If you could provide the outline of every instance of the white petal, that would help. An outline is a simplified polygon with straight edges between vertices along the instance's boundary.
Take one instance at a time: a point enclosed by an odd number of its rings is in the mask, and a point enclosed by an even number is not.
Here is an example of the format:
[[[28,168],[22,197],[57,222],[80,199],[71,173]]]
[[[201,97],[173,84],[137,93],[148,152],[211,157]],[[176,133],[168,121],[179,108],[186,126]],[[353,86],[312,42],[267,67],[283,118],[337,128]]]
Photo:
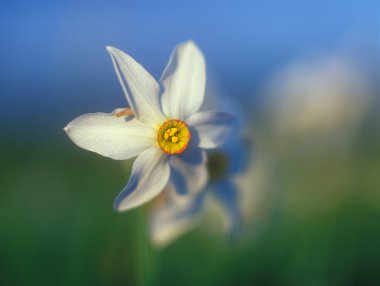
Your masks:
[[[161,196],[163,196],[163,200],[162,204],[155,207],[150,216],[150,238],[153,245],[161,248],[166,246],[183,234],[193,228],[197,224],[200,214],[201,206],[203,202],[203,196],[198,196],[196,199],[185,196],[178,195],[176,191],[169,184]]]
[[[229,180],[222,180],[213,185],[211,189],[212,192],[219,202],[224,211],[225,230],[231,239],[236,239],[241,234],[242,228],[242,218],[240,212],[240,199],[238,190],[233,182]]]
[[[139,155],[133,165],[131,176],[127,185],[114,201],[114,208],[120,211],[125,211],[139,206],[149,201],[159,194],[167,184],[170,174],[170,169],[168,161],[168,156],[155,146],[148,149]]]
[[[196,134],[192,134],[192,139],[197,142],[199,147],[204,148],[215,148],[223,144],[230,134],[233,129],[233,126],[235,122],[234,117],[228,113],[211,111],[206,111],[204,112],[200,112],[190,116],[186,121],[188,125],[195,129]]]
[[[173,155],[170,160],[171,170],[171,175],[170,180],[176,190],[179,194],[190,196],[194,196],[204,189],[208,181],[208,174],[206,164],[207,159],[206,152],[201,150],[200,148],[190,146],[184,152],[179,155]]]
[[[168,64],[162,76],[160,81],[163,87],[161,102],[162,108],[165,114],[169,117],[179,119],[183,119],[197,111],[203,102],[205,87],[206,76],[205,71],[205,63],[204,58],[201,52],[198,48],[192,41],[188,41],[188,42],[178,45],[172,54]]]
[[[72,121],[64,128],[71,140],[80,147],[107,157],[118,160],[128,159],[136,156],[146,149],[152,146],[155,141],[155,130],[151,127],[133,118],[128,120],[128,118],[118,117],[104,113],[93,113],[78,117]]]
[[[162,121],[163,116],[161,110],[159,102],[159,86],[155,79],[138,63],[131,57],[118,49],[111,47],[107,47],[107,49],[110,54],[118,77],[130,106],[139,120],[145,122],[153,122],[157,120]]]

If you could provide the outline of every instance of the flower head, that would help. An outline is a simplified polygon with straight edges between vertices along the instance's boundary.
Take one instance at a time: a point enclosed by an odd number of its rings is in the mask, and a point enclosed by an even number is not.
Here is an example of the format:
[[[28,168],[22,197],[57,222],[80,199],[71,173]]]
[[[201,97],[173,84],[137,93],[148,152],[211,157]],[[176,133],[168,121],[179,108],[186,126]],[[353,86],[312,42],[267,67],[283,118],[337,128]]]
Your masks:
[[[206,168],[206,155],[204,149],[214,148],[222,144],[228,135],[233,119],[228,113],[213,111],[197,112],[203,101],[206,78],[204,57],[198,48],[191,40],[176,47],[160,80],[160,84],[138,63],[131,57],[118,49],[111,47],[107,47],[112,59],[116,71],[129,105],[128,109],[117,109],[112,114],[102,113],[86,114],[75,119],[65,127],[66,132],[74,143],[83,148],[117,160],[123,160],[137,157],[133,165],[130,179],[127,185],[115,200],[114,206],[117,210],[122,211],[137,207],[149,201],[158,195],[170,181],[175,186],[179,193],[195,193],[203,188],[208,178]]]

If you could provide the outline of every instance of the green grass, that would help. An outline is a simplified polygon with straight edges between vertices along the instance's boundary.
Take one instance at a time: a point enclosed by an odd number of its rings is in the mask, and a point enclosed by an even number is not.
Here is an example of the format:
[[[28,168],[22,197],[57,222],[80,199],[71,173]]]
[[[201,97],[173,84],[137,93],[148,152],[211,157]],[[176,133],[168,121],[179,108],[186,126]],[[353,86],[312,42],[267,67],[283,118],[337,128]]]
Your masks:
[[[251,239],[240,245],[229,245],[221,233],[211,234],[202,231],[206,226],[185,235],[162,251],[151,249],[146,234],[146,207],[121,214],[112,211],[112,202],[127,181],[129,174],[119,163],[77,148],[63,134],[47,140],[36,139],[25,146],[10,141],[2,143],[3,157],[1,166],[0,221],[0,285],[304,285],[379,285],[380,277],[379,261],[380,253],[380,206],[379,185],[380,163],[377,137],[363,137],[346,157],[327,153],[323,156],[315,151],[304,152],[302,156],[296,156],[298,150],[267,145],[275,159],[264,199],[269,201],[262,215],[261,231],[253,234]],[[248,227],[246,235],[252,230]]]

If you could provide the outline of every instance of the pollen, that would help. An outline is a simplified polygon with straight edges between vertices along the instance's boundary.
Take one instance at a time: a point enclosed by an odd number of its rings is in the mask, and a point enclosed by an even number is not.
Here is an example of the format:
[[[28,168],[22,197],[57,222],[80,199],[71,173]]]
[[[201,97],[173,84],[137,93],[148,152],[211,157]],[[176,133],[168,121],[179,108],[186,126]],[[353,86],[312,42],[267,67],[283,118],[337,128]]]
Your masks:
[[[186,149],[191,137],[191,134],[186,123],[180,120],[168,120],[162,124],[158,130],[158,134],[157,138],[159,146],[165,153],[170,154],[180,154]]]

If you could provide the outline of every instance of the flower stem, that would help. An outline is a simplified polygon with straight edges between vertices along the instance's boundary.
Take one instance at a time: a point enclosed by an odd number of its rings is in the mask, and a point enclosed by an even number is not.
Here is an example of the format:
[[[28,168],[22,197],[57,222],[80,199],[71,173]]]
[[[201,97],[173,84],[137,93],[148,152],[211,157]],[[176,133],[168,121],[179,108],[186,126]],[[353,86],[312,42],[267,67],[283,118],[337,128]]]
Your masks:
[[[138,229],[137,234],[138,262],[139,264],[137,268],[138,274],[138,285],[148,286],[156,284],[154,282],[152,264],[152,253],[148,237],[147,228],[146,209],[141,207],[138,211]]]

